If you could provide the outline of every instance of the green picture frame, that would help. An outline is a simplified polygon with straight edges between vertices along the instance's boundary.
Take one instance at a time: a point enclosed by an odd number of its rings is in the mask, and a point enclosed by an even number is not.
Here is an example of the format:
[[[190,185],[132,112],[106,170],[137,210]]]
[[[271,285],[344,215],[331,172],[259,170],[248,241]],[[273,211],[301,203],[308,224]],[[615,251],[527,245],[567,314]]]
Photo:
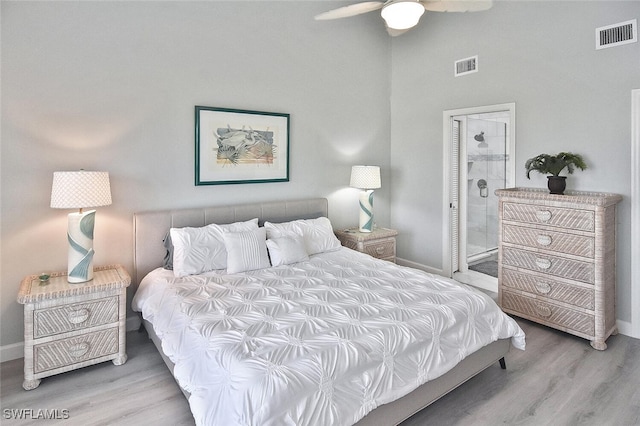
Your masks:
[[[203,106],[195,106],[195,186],[212,185],[281,182],[289,182],[289,140],[290,114]]]

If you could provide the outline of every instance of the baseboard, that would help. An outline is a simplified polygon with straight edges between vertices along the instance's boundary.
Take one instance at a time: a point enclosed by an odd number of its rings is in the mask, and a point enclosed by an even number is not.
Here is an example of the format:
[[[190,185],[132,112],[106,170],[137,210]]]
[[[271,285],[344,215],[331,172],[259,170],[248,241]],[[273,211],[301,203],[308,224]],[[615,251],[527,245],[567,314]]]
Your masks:
[[[0,347],[0,362],[10,361],[24,357],[24,342],[17,342],[17,343],[1,346]],[[138,314],[128,316],[126,323],[126,332],[135,331],[139,329],[141,325],[141,320]]]
[[[400,258],[396,258],[396,262],[398,265],[410,267],[424,271],[430,273],[443,276],[443,269],[438,269],[425,265],[415,262]]]
[[[0,346],[0,362],[9,361],[24,357],[24,343],[22,342],[12,344],[8,345]]]
[[[616,324],[618,329],[618,333],[634,338],[640,338],[640,336],[634,336],[633,333],[633,327],[631,323],[626,321],[617,320]]]

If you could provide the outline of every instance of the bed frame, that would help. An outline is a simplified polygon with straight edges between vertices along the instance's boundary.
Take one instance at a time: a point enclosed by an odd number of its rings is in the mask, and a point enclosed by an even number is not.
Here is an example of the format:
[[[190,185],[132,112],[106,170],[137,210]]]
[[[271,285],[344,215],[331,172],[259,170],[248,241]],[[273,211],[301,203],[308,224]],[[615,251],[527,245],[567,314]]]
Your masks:
[[[161,267],[165,253],[163,239],[171,227],[199,227],[214,223],[222,224],[248,220],[258,217],[261,226],[265,221],[282,222],[298,219],[310,219],[328,215],[328,200],[323,198],[302,200],[243,204],[237,205],[135,213],[133,218],[134,232],[134,285],[138,285],[142,278],[154,269]],[[409,394],[395,401],[378,407],[359,421],[356,425],[396,425],[419,411],[495,363],[500,362],[501,367],[505,369],[504,358],[510,348],[510,339],[503,339],[490,344],[467,357],[454,368],[442,376],[421,386]],[[159,339],[150,323],[143,321],[144,327],[173,375],[174,364],[163,353]],[[189,393],[183,390],[188,399]]]

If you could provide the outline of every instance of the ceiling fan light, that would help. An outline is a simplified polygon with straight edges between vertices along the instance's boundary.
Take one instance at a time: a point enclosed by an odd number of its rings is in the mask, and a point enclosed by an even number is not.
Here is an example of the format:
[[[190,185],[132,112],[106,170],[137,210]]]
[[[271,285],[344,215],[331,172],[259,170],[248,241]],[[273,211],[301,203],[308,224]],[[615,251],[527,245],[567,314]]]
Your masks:
[[[418,22],[425,10],[423,5],[416,1],[396,1],[385,5],[381,11],[381,15],[389,28],[400,30],[408,29],[414,27]]]

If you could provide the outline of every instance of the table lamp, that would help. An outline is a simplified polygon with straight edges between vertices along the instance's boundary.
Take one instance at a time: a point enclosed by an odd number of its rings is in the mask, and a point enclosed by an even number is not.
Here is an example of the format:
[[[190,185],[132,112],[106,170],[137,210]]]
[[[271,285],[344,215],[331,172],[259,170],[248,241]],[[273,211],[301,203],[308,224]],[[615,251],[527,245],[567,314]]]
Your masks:
[[[89,281],[93,279],[93,235],[96,211],[92,210],[83,212],[83,208],[111,205],[112,202],[108,172],[86,171],[74,171],[54,172],[51,196],[51,207],[63,209],[79,209],[79,212],[73,212],[68,215],[68,273],[67,280],[71,283],[80,283]]]
[[[350,182],[350,186],[364,190],[360,194],[359,204],[360,208],[359,221],[359,232],[371,232],[373,229],[373,189],[381,188],[380,171],[379,166],[363,166],[359,165],[352,167]]]

